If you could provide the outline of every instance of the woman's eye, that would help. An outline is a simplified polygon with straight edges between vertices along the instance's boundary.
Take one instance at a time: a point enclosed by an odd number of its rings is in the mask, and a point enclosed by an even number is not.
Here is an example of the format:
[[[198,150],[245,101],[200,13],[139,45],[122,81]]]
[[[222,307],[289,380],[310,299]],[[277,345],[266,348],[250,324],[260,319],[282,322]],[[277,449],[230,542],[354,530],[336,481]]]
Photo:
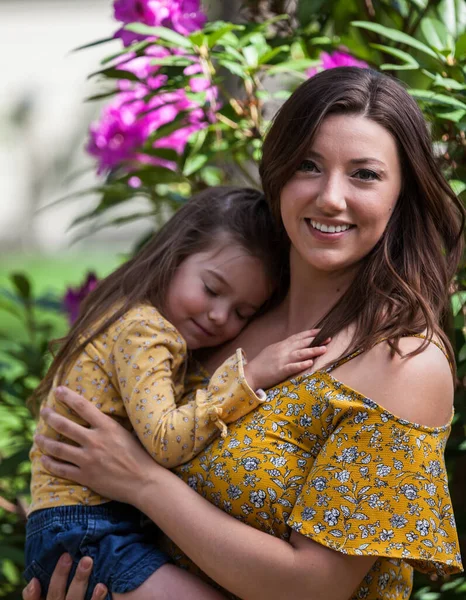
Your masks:
[[[207,294],[213,297],[217,297],[219,294],[214,290],[208,286],[209,285],[204,284],[204,287]]]
[[[302,161],[298,167],[297,171],[306,172],[318,172],[318,169],[316,165],[312,160],[306,159]]]
[[[380,180],[380,176],[376,172],[369,169],[360,169],[353,175],[354,177],[363,181],[369,181]]]

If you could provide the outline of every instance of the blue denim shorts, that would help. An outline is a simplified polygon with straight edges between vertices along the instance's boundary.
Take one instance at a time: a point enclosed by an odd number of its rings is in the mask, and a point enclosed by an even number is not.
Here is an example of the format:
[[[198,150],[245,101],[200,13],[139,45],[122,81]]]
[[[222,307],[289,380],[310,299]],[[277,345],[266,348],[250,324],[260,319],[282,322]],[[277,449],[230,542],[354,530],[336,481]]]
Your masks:
[[[33,512],[28,519],[26,531],[26,551],[24,576],[28,582],[34,577],[39,579],[44,597],[48,589],[52,573],[60,556],[66,551],[74,558],[70,581],[74,574],[78,561],[85,556],[90,556],[94,562],[92,573],[85,600],[90,600],[95,585],[100,582],[106,585],[111,593],[124,593],[136,589],[160,567],[170,561],[169,557],[156,546],[159,529],[131,505],[114,502],[110,502],[99,506],[64,506],[45,509]],[[109,592],[108,599],[112,597]]]

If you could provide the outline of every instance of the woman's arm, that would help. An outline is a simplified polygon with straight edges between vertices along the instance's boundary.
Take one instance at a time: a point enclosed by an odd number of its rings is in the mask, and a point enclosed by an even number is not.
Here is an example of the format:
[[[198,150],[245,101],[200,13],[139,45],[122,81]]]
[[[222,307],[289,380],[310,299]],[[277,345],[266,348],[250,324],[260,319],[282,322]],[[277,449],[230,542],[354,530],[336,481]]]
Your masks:
[[[331,550],[297,533],[293,533],[289,543],[241,523],[214,506],[191,489],[175,475],[155,464],[143,449],[129,433],[74,392],[61,390],[61,400],[92,426],[86,429],[47,409],[43,412],[47,423],[64,436],[77,442],[80,446],[72,446],[40,437],[36,440],[44,452],[72,464],[62,463],[49,457],[44,457],[44,464],[52,473],[88,486],[107,497],[133,504],[146,514],[208,575],[222,586],[243,599],[278,599],[347,600],[377,557],[355,557]]]

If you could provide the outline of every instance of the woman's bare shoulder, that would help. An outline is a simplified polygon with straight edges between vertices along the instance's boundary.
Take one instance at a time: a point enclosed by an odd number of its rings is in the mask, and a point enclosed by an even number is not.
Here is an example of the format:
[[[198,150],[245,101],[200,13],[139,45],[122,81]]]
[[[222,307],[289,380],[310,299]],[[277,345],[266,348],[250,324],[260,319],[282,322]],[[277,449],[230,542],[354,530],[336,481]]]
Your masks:
[[[336,376],[346,384],[373,400],[395,415],[408,421],[432,427],[438,427],[446,424],[450,421],[452,410],[454,388],[452,374],[448,360],[440,348],[431,342],[416,356],[405,356],[420,347],[425,340],[414,337],[408,337],[400,339],[400,349],[402,356],[392,353],[388,343],[382,342],[336,370]]]

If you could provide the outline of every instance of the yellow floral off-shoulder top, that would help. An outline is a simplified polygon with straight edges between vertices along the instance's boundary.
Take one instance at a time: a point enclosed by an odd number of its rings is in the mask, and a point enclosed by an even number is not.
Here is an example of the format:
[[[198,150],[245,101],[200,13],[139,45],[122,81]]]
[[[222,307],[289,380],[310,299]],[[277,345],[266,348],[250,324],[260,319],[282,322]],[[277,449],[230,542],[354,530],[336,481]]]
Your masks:
[[[349,600],[398,600],[410,598],[413,567],[426,573],[442,575],[462,571],[462,566],[444,459],[444,450],[451,426],[427,427],[398,418],[374,402],[333,377],[331,371],[354,355],[324,370],[287,381],[268,391],[266,403],[230,426],[228,437],[215,441],[190,462],[176,469],[180,477],[212,503],[241,521],[272,535],[288,540],[292,529],[329,548],[352,555],[369,555],[379,557]],[[196,567],[172,547],[172,553],[179,563],[197,573]]]

